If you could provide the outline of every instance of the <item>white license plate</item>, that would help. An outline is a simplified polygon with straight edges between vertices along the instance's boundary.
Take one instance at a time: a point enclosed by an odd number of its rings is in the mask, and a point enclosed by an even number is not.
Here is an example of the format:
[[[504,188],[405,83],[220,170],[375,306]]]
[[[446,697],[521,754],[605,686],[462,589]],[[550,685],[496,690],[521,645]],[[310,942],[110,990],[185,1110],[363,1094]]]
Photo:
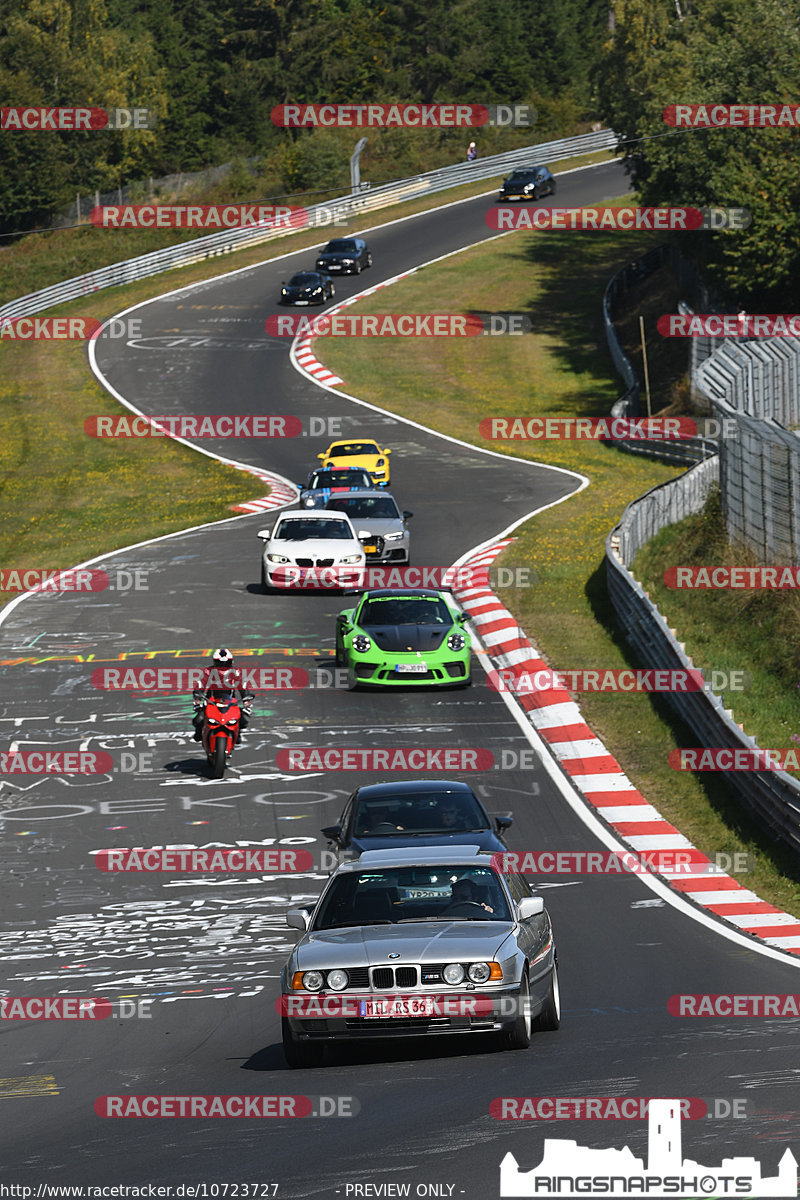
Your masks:
[[[385,997],[359,1001],[359,1017],[366,1018],[421,1017],[433,1015],[435,1007],[432,997],[423,996],[399,997],[395,998]]]
[[[403,663],[395,665],[395,672],[399,674],[426,674],[428,670],[426,662],[420,662],[418,663]]]

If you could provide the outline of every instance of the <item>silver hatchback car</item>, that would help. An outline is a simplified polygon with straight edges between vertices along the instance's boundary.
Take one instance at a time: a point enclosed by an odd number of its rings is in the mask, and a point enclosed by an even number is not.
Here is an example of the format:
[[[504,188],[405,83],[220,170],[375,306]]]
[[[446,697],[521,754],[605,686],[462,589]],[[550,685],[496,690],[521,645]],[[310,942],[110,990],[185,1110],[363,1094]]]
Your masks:
[[[331,877],[312,912],[298,907],[287,912],[287,925],[304,933],[282,972],[279,1004],[285,1057],[291,1067],[320,1066],[326,1043],[493,1032],[507,1049],[526,1049],[534,1030],[556,1030],[561,1023],[556,950],[550,919],[541,897],[534,896],[522,876],[501,873],[493,856],[472,845],[449,850],[408,848],[366,852],[356,861],[342,864]]]

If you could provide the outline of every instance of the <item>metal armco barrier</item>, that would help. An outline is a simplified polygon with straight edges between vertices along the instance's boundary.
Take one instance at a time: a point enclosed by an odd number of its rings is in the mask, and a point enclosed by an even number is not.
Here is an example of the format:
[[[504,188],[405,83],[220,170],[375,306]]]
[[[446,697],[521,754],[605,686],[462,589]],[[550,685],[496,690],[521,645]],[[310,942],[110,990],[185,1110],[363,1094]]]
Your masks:
[[[662,527],[701,510],[710,486],[718,480],[719,460],[716,456],[697,465],[677,479],[655,488],[629,505],[620,522],[606,539],[607,587],[621,627],[641,662],[655,668],[692,669],[695,665],[653,602],[649,599],[629,569],[637,552]],[[742,772],[726,772],[726,780],[750,815],[769,834],[800,855],[800,782],[784,771]],[[758,742],[744,733],[720,698],[708,691],[663,694],[663,698],[695,733],[698,746],[757,748]]]
[[[577,155],[616,148],[617,136],[611,129],[523,148],[470,163],[464,161],[408,179],[373,188],[308,208],[310,227],[329,227],[336,219],[357,217],[404,200],[436,193],[475,180],[487,180],[532,162],[552,163]],[[104,288],[127,284],[174,268],[188,265],[285,236],[286,229],[252,227],[221,231],[189,242],[101,268],[14,300],[0,307],[0,322],[37,313]]]

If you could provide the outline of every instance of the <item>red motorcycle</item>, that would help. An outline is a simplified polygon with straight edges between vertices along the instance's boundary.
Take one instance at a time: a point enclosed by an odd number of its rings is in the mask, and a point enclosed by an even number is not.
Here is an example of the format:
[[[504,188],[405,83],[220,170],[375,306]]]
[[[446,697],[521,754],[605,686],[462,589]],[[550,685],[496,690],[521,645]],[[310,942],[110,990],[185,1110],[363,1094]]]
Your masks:
[[[242,709],[231,692],[221,692],[209,697],[205,703],[202,728],[202,743],[212,770],[213,779],[222,779],[229,759],[239,738]]]

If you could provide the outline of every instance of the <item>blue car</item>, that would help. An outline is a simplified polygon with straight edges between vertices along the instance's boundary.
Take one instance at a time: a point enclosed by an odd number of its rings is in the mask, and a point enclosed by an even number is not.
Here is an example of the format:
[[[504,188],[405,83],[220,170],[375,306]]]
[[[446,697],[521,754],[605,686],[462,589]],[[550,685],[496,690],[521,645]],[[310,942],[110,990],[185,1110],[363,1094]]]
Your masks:
[[[370,474],[366,469],[358,467],[338,467],[334,468],[320,468],[311,472],[305,485],[298,485],[301,489],[298,503],[302,507],[325,507],[332,494],[360,489],[373,489],[375,485]]]
[[[451,848],[465,845],[478,846],[483,853],[502,853],[508,849],[502,835],[514,823],[511,814],[496,815],[493,823],[479,799],[467,784],[459,781],[428,779],[373,784],[360,787],[350,796],[339,822],[320,831],[329,841],[340,862],[356,859],[365,851],[415,847]]]

